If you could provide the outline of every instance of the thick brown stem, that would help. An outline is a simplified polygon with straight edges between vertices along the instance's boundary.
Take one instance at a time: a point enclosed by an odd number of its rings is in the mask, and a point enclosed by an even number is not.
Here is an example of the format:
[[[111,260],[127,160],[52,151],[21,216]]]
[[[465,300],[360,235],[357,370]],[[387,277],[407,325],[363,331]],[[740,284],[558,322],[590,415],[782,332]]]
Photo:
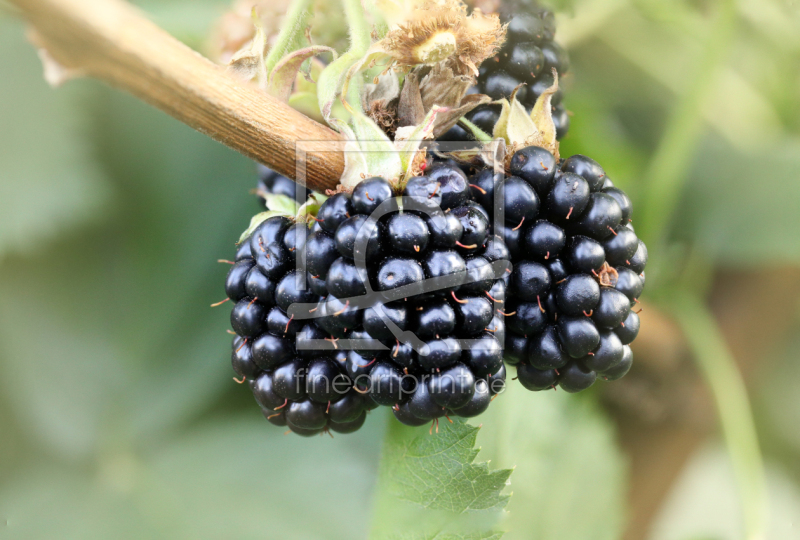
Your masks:
[[[36,40],[58,64],[79,74],[95,77],[127,91],[235,150],[292,178],[296,177],[295,147],[299,141],[341,141],[338,134],[259,90],[230,76],[223,69],[181,43],[144,17],[137,9],[120,0],[11,0],[34,27]],[[334,188],[344,167],[343,153],[332,151],[311,151],[306,154],[306,182],[311,189],[320,190]]]

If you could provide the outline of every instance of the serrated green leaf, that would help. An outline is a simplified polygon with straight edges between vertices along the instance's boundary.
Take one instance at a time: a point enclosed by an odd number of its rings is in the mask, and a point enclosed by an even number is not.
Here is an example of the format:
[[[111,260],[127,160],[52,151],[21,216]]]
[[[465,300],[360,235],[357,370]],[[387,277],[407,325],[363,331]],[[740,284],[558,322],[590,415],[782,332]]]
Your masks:
[[[428,428],[408,428],[390,417],[390,423],[383,449],[371,538],[376,539],[393,538],[402,530],[401,537],[416,538],[457,538],[465,534],[491,530],[510,497],[503,493],[511,473],[510,469],[490,470],[486,462],[474,462],[479,451],[474,446],[479,429],[456,418],[452,424],[443,419],[439,423],[438,432],[431,433]],[[477,538],[492,538],[499,532],[490,531]]]
[[[502,532],[493,532],[474,532],[462,534],[456,533],[442,533],[420,534],[413,533],[407,534],[400,534],[390,537],[390,540],[499,540],[505,534]]]
[[[384,464],[387,473],[392,479],[397,495],[401,498],[429,509],[450,511],[459,514],[467,512],[503,508],[508,501],[508,495],[501,494],[511,474],[511,469],[490,471],[486,462],[473,463],[479,451],[474,447],[479,428],[456,419],[452,424],[442,426],[438,434],[430,435],[426,432],[403,444],[393,445],[386,449]]]

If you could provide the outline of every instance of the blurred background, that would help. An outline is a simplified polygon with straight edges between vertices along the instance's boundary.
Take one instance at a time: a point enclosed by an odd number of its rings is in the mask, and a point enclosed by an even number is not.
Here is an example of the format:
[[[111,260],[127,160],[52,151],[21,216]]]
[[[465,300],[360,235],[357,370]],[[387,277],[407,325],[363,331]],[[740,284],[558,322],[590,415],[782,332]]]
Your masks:
[[[234,243],[260,205],[250,191],[257,183],[254,164],[138,101],[94,81],[77,79],[54,91],[44,81],[36,51],[26,42],[24,25],[0,2],[0,485],[0,531],[12,538],[366,538],[370,526],[371,504],[387,410],[376,410],[356,435],[302,440],[266,423],[246,390],[231,381],[227,309],[208,306],[224,297],[222,283],[228,268],[215,260],[233,256]],[[480,458],[497,467],[516,467],[509,490],[514,492],[501,524],[509,539],[780,540],[800,539],[800,2],[795,0],[577,0],[558,3],[558,41],[569,49],[573,65],[564,81],[573,124],[560,153],[591,155],[634,200],[634,224],[650,248],[641,335],[634,345],[635,364],[627,378],[580,395],[510,391],[474,423],[482,423]],[[228,6],[224,0],[150,0],[137,2],[158,23],[195,49],[208,52],[212,27]]]

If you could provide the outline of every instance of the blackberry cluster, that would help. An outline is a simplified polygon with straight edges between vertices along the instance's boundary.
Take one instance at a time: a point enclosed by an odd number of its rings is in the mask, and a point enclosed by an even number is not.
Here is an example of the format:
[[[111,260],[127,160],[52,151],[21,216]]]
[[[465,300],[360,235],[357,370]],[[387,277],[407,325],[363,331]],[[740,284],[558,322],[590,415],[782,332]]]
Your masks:
[[[637,237],[631,224],[631,201],[623,191],[616,188],[596,161],[578,154],[559,162],[546,149],[532,146],[520,150],[511,157],[508,176],[484,169],[470,179],[473,198],[485,208],[492,209],[494,194],[503,199],[504,223],[496,233],[504,239],[514,265],[510,278],[505,359],[510,364],[516,364],[518,380],[529,390],[543,390],[559,386],[569,392],[581,391],[592,385],[598,376],[605,380],[615,380],[625,375],[631,367],[633,357],[629,345],[636,337],[639,329],[639,316],[632,309],[644,288],[647,248]]]
[[[495,57],[487,59],[480,67],[477,86],[472,91],[488,95],[494,100],[509,99],[515,88],[524,83],[519,89],[516,96],[518,100],[530,112],[538,97],[553,84],[552,68],[556,69],[559,77],[569,70],[569,54],[555,41],[556,25],[553,13],[532,3],[524,1],[506,2],[500,13],[501,20],[507,24],[507,36],[503,47]],[[469,120],[485,132],[491,134],[501,112],[500,105],[482,105],[466,115]],[[553,119],[559,139],[566,135],[570,121],[568,113],[562,103],[563,92],[560,88],[551,98]],[[473,137],[463,128],[457,124],[439,139],[451,141],[470,141]]]
[[[296,269],[298,254],[302,254],[308,231],[305,223],[295,223],[287,217],[277,216],[265,220],[250,237],[239,245],[235,261],[227,277],[225,287],[228,298],[235,302],[231,315],[231,323],[236,335],[233,340],[231,362],[236,375],[248,381],[254,396],[266,418],[275,425],[288,426],[290,431],[309,437],[326,429],[347,434],[363,426],[370,403],[352,387],[330,350],[306,350],[298,345],[305,340],[329,337],[313,323],[296,320],[287,313],[293,304],[314,303],[319,301],[320,295],[302,286],[303,278]]]
[[[324,296],[315,308],[316,323],[334,339],[348,344],[344,368],[353,386],[373,403],[392,407],[397,420],[409,425],[421,425],[451,413],[468,418],[482,413],[506,381],[501,344],[506,325],[501,311],[505,296],[505,280],[495,277],[509,256],[503,240],[491,234],[488,213],[469,199],[470,190],[466,175],[456,166],[442,162],[431,167],[424,176],[412,178],[404,188],[401,203],[385,179],[373,178],[360,182],[350,194],[340,193],[332,196],[320,207],[315,228],[306,242],[306,267],[313,290]]]
[[[294,181],[272,170],[265,166],[258,164],[258,174],[259,178],[257,192],[262,193],[280,195],[284,195],[295,200],[301,204],[305,202],[309,194],[309,190],[304,189],[300,197],[297,194],[297,186]],[[262,202],[266,203],[265,198],[261,197]]]

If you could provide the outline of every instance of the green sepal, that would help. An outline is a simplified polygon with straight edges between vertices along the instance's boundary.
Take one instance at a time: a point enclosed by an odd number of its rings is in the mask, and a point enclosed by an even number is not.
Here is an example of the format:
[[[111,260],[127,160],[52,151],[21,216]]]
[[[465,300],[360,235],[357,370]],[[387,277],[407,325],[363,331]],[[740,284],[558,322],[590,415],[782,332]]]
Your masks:
[[[269,75],[266,87],[268,93],[285,103],[288,102],[291,93],[303,65],[306,60],[322,53],[331,53],[336,61],[337,55],[335,50],[329,47],[321,46],[311,46],[292,52],[280,60]]]
[[[319,193],[312,192],[306,202],[297,209],[295,216],[297,222],[303,222],[307,223],[309,227],[314,223],[314,219],[309,219],[309,217],[315,217],[323,203],[327,200],[328,197]]]
[[[468,130],[478,141],[486,143],[493,141],[492,136],[488,134],[482,130],[476,125],[468,120],[464,117],[458,120],[460,124]]]
[[[261,192],[258,194],[265,199],[268,210],[291,216],[295,216],[297,213],[300,205],[293,199],[285,195]]]
[[[344,77],[352,65],[358,61],[360,56],[356,53],[352,52],[347,52],[333,62],[322,71],[317,83],[317,98],[320,111],[324,119],[336,127],[331,121],[332,117],[332,110],[336,102],[336,98],[340,95]]]
[[[245,240],[252,235],[252,234],[263,222],[272,217],[279,216],[284,216],[288,214],[277,211],[270,210],[254,215],[251,219],[251,221],[247,229],[241,234],[237,244],[241,244]]]
[[[304,114],[310,118],[319,122],[324,122],[318,107],[318,102],[316,92],[293,92],[289,98],[288,105],[294,109]]]
[[[554,83],[538,97],[530,115],[516,98],[518,88],[512,93],[510,103],[507,99],[500,100],[502,108],[500,117],[494,127],[493,137],[505,140],[509,149],[509,158],[517,149],[528,146],[538,146],[546,149],[558,158],[558,150],[559,144],[556,137],[556,131],[552,116],[552,96],[558,89],[558,74],[553,68]]]
[[[399,153],[403,175],[403,180],[406,181],[423,140],[431,137],[435,127],[437,114],[449,111],[447,108],[433,106],[419,125],[403,127],[397,129],[395,139],[395,144]]]
[[[377,176],[384,178],[391,183],[399,181],[404,171],[401,159],[393,143],[375,122],[362,113],[351,109],[350,126],[335,118],[329,120],[347,139],[345,146],[345,168],[339,183],[348,190],[352,190],[361,181],[366,178]]]

